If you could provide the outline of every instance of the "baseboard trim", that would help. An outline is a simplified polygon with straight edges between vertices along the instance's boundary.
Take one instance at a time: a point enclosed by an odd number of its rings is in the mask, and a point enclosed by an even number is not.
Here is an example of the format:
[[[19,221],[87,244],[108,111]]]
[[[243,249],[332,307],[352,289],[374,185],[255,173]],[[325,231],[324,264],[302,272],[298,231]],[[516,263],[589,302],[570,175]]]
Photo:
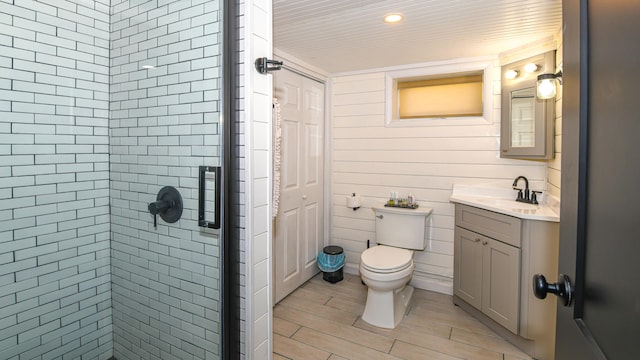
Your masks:
[[[415,274],[410,282],[410,284],[416,288],[429,291],[440,293],[448,295],[453,295],[453,286],[452,281],[450,282],[433,278],[432,277],[422,276]]]
[[[359,265],[357,264],[350,263],[346,263],[343,271],[348,274],[354,275],[358,275],[359,277]]]
[[[449,282],[445,279],[437,279],[433,277],[426,276],[422,276],[416,273],[415,272],[410,284],[415,288],[440,293],[448,295],[453,295],[453,283],[452,278]],[[351,263],[346,263],[343,271],[348,274],[357,275],[359,276],[359,264]]]

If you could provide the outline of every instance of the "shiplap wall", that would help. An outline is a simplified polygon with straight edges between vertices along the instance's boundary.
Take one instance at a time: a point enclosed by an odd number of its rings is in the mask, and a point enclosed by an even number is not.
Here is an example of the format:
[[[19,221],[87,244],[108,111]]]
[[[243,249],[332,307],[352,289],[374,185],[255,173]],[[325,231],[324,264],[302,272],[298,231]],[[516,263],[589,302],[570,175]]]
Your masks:
[[[398,191],[404,198],[410,191],[421,206],[433,208],[428,235],[429,239],[426,251],[414,254],[415,268],[413,282],[417,287],[451,293],[453,276],[454,207],[449,201],[454,183],[494,183],[499,186],[510,187],[515,177],[522,174],[530,180],[532,189],[545,189],[546,164],[542,162],[503,159],[499,158],[500,110],[500,71],[496,60],[492,78],[493,89],[488,105],[493,107],[493,118],[483,124],[457,126],[455,119],[446,125],[431,126],[428,119],[424,121],[424,126],[400,127],[385,127],[384,111],[385,99],[385,72],[381,70],[332,77],[331,111],[332,207],[331,243],[344,247],[346,255],[346,271],[357,273],[360,254],[365,250],[367,239],[375,244],[375,222],[371,206],[381,206],[388,199],[390,191]],[[345,196],[354,192],[362,197],[362,206],[357,212],[345,207]]]
[[[109,67],[109,1],[6,1],[0,2],[0,359],[107,359],[113,354],[109,242],[108,119]]]
[[[561,191],[561,165],[562,155],[561,151],[562,141],[562,95],[563,86],[558,86],[557,90],[555,114],[555,157],[547,162],[547,189],[548,193],[560,199]],[[563,60],[562,31],[559,31],[554,37],[557,43],[558,48],[556,54],[556,69],[562,68]]]

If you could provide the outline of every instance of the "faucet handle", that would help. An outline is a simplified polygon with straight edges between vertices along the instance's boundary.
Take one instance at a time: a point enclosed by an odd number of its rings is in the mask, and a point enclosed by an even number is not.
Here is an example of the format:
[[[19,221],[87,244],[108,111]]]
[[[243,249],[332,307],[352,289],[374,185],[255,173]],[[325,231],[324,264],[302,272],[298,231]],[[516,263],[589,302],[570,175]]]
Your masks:
[[[523,195],[523,189],[519,188],[518,188],[514,186],[513,189],[514,190],[518,190],[517,199],[515,200],[520,200],[524,198]]]
[[[538,191],[532,190],[531,193],[531,203],[534,204],[539,204],[538,200],[537,199],[537,195],[535,194],[542,194],[542,191]]]

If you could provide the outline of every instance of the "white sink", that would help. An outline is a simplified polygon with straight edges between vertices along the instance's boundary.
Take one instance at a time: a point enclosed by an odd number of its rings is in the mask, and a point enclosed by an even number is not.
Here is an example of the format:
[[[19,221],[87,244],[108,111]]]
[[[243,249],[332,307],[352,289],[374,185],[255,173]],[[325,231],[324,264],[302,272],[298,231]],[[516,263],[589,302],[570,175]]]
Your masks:
[[[524,219],[559,222],[559,199],[547,194],[538,198],[541,204],[534,205],[515,201],[515,197],[516,193],[509,187],[489,187],[480,185],[454,184],[453,191],[449,201],[453,202],[476,207]]]
[[[515,210],[534,210],[539,209],[539,205],[530,204],[516,201],[512,200],[497,198],[486,197],[484,198],[478,198],[478,201],[497,207],[504,208],[509,208]]]

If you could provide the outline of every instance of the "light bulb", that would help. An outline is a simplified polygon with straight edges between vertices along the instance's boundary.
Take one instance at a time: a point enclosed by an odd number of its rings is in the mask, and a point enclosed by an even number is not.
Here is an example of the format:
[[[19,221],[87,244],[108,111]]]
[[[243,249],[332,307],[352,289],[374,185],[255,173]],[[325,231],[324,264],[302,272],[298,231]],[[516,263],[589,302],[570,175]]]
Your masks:
[[[505,72],[505,78],[508,79],[515,79],[517,76],[518,78],[519,73],[517,70],[509,70]]]
[[[528,73],[532,73],[538,71],[540,67],[537,64],[533,63],[529,63],[524,66],[524,70]]]
[[[541,99],[550,99],[556,96],[556,83],[555,78],[544,78],[546,79],[541,79],[537,81],[537,97]]]
[[[384,22],[387,23],[395,23],[399,22],[403,20],[403,16],[400,14],[389,14],[384,17]]]

